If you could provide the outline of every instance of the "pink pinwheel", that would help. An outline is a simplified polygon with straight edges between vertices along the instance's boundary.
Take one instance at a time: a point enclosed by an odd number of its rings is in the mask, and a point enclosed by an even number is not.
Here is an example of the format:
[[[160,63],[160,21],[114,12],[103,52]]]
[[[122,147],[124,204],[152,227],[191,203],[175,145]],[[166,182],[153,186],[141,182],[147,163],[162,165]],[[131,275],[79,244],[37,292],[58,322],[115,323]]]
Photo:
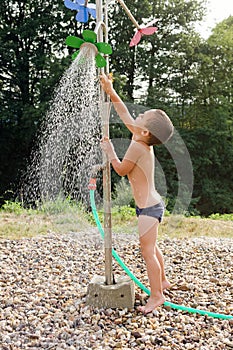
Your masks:
[[[148,23],[146,27],[142,28],[139,28],[133,37],[130,43],[130,47],[136,46],[140,41],[143,35],[151,35],[155,33],[158,29],[157,27],[151,27],[149,26],[157,21],[157,19],[154,19],[152,22]]]

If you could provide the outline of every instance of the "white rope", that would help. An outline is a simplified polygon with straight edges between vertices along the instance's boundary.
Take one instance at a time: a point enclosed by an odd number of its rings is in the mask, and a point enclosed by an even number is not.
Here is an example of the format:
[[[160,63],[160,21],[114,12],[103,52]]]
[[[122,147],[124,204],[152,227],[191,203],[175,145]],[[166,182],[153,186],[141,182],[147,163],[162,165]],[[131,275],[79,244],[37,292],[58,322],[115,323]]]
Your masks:
[[[121,6],[123,8],[130,19],[139,31],[139,29],[141,29],[140,25],[138,23],[130,11],[126,5],[123,0],[117,0]]]

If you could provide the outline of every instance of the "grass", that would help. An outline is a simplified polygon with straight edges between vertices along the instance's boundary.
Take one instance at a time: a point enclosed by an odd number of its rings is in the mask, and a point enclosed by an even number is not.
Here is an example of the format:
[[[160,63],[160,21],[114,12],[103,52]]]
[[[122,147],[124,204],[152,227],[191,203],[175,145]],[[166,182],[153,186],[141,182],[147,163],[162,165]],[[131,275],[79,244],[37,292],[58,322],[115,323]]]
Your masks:
[[[22,207],[20,203],[10,202],[7,201],[0,212],[0,238],[15,239],[19,239],[23,237],[31,237],[39,235],[45,235],[52,232],[64,234],[68,232],[76,232],[83,231],[96,226],[92,215],[85,212],[83,208],[69,200],[64,200],[60,199],[53,203],[49,202],[44,204],[37,210],[29,209],[27,210]],[[187,217],[180,215],[168,215],[164,217],[163,223],[160,227],[160,238],[168,237],[173,238],[188,238],[201,236],[216,237],[233,238],[233,215],[231,214],[222,216],[218,214],[214,214],[210,218],[192,217]],[[128,234],[137,232],[137,220],[134,209],[126,206],[122,207],[113,207],[112,214],[112,225],[114,233],[123,233]],[[103,221],[103,212],[99,211],[100,220]]]
[[[186,217],[182,215],[170,215],[164,217],[163,222],[159,227],[159,239],[167,237],[172,238],[190,238],[203,236],[208,237],[212,237],[233,238],[233,221],[228,219],[228,220],[206,218],[196,217]],[[113,230],[118,233],[123,232],[129,234],[137,231],[137,219],[135,218],[128,221],[130,222],[123,222],[119,225],[120,224],[115,225],[113,217]]]
[[[160,226],[160,229],[162,236],[167,235],[172,238],[186,238],[202,236],[208,237],[212,237],[233,238],[233,221],[227,220],[223,220],[219,219],[219,220],[209,218],[191,217],[186,217],[178,215],[178,216],[172,215],[174,216],[169,216],[164,218],[163,225]]]
[[[0,238],[15,239],[19,239],[23,237],[31,237],[43,234],[47,234],[54,229],[54,227],[50,218],[40,214],[23,214],[7,213],[0,213]]]
[[[63,234],[72,231],[77,232],[81,230],[87,229],[87,227],[91,225],[88,221],[88,216],[85,212],[84,209],[68,200],[59,199],[55,202],[47,202],[36,209],[24,209],[20,203],[7,201],[0,211],[0,238],[15,239],[19,239],[23,237],[31,237],[39,235],[45,235],[54,232]]]

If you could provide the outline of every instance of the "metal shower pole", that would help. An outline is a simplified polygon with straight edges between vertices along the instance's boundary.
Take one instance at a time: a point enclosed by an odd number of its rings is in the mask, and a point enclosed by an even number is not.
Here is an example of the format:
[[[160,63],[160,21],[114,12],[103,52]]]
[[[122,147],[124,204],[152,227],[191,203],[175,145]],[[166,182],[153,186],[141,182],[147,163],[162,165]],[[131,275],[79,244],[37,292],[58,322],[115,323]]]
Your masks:
[[[105,166],[103,170],[103,189],[104,211],[104,238],[105,260],[105,283],[109,285],[113,284],[112,261],[112,231],[111,208],[111,178],[110,163],[107,158],[105,154],[103,154],[104,162]],[[96,26],[95,31],[97,35],[97,42],[104,42],[108,43],[108,5],[112,2],[114,2],[114,0],[105,0],[104,6],[102,0],[96,0]],[[102,121],[102,137],[109,137],[109,130],[110,104],[109,97],[105,93],[101,87],[100,95],[102,106],[101,105]],[[123,0],[116,0],[119,3],[126,13],[137,29],[141,29],[138,23],[135,19],[126,5]],[[105,68],[99,69],[99,73],[109,73],[109,61],[107,56],[106,58],[107,64]]]
[[[112,261],[112,231],[111,208],[111,178],[110,163],[107,158],[105,154],[103,154],[105,166],[103,170],[103,190],[104,212],[104,240],[105,262],[105,283],[109,285],[113,284]],[[96,0],[96,17],[97,23],[95,31],[97,35],[97,42],[108,42],[108,0],[106,0],[106,3],[103,16],[103,4],[102,0]],[[110,106],[109,99],[101,87],[100,96],[101,100],[102,126],[102,137],[109,137],[109,128]],[[107,62],[107,66],[105,68],[99,69],[99,73],[109,73],[109,68],[108,57],[106,57]]]
[[[103,190],[104,212],[104,239],[105,261],[105,275],[104,279],[99,276],[94,276],[88,288],[87,303],[96,307],[123,307],[132,308],[134,305],[135,299],[134,282],[126,277],[118,277],[116,282],[113,278],[112,267],[112,234],[111,211],[111,180],[110,163],[104,153],[103,155],[104,166],[102,167],[103,171]],[[139,26],[127,7],[122,0],[106,0],[104,5],[102,0],[96,0],[96,25],[95,32],[97,35],[97,41],[108,43],[108,5],[112,2],[118,2],[127,14],[138,30]],[[109,98],[101,87],[100,92],[100,96],[102,124],[102,137],[109,137],[110,102]],[[106,58],[107,63],[106,67],[99,70],[99,73],[109,73],[109,68],[108,55]]]

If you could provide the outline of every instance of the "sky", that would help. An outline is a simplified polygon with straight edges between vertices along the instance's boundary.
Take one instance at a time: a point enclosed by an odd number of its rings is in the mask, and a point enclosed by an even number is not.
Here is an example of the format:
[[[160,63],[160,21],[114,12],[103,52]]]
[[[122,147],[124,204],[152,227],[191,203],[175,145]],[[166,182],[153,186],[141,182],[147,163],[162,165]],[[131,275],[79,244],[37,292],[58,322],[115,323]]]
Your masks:
[[[208,5],[207,6],[207,14],[204,20],[197,28],[198,32],[200,32],[201,36],[206,39],[207,38],[208,38],[211,33],[211,28],[214,28],[216,24],[220,22],[226,18],[231,15],[233,16],[233,0],[207,0]]]

